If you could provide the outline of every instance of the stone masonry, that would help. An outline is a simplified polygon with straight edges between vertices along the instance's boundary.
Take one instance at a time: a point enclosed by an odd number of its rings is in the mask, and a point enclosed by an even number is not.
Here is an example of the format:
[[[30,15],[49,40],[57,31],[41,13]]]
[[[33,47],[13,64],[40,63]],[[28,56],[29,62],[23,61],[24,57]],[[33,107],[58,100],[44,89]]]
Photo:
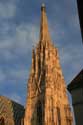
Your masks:
[[[47,20],[46,11],[45,5],[43,4],[41,8],[41,16],[40,33],[40,37],[39,42],[36,47],[32,52],[32,64],[29,78],[28,83],[28,92],[27,97],[25,110],[24,125],[72,125],[72,115],[68,99],[67,95],[67,91],[66,86],[62,73],[61,67],[59,61],[58,49],[55,47],[51,41],[50,33],[49,33]]]

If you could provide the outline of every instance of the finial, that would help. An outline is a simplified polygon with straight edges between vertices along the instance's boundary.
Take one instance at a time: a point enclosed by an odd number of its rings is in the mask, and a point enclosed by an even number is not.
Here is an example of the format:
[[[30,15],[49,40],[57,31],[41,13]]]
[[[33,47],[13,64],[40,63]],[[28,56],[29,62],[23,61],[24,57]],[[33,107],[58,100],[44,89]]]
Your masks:
[[[43,2],[41,7],[45,7],[45,4]]]
[[[45,10],[45,5],[46,4],[42,3],[41,10]]]

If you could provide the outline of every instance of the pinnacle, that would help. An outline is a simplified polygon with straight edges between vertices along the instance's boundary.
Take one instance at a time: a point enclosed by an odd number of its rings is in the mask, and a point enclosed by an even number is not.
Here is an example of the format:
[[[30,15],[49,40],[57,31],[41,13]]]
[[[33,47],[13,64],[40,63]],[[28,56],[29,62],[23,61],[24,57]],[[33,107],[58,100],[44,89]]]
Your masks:
[[[45,9],[45,4],[43,2],[41,7],[44,7]]]
[[[41,7],[41,19],[40,32],[40,42],[41,40],[44,41],[50,41],[50,37],[48,25],[48,19],[47,21],[46,10],[44,2]]]

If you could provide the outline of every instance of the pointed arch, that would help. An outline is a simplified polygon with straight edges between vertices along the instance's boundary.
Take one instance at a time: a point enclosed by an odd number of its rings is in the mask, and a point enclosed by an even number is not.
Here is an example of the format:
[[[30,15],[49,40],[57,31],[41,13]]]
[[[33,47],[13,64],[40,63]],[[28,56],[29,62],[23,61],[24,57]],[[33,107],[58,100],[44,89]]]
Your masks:
[[[61,118],[60,109],[61,108],[57,107],[57,112],[58,120],[58,124],[61,125]]]
[[[5,125],[5,122],[4,117],[0,117],[0,125]]]
[[[41,101],[38,101],[37,106],[37,125],[42,125],[42,105]]]

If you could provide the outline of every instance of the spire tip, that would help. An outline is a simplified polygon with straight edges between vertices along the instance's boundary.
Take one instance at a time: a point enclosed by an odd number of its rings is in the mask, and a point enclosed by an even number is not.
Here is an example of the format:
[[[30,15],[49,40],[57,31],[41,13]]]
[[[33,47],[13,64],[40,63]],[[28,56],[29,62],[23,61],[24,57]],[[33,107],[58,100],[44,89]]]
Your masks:
[[[45,8],[46,8],[44,3],[42,3],[41,8],[41,10],[45,10]]]
[[[41,7],[45,8],[45,4],[43,2]]]

